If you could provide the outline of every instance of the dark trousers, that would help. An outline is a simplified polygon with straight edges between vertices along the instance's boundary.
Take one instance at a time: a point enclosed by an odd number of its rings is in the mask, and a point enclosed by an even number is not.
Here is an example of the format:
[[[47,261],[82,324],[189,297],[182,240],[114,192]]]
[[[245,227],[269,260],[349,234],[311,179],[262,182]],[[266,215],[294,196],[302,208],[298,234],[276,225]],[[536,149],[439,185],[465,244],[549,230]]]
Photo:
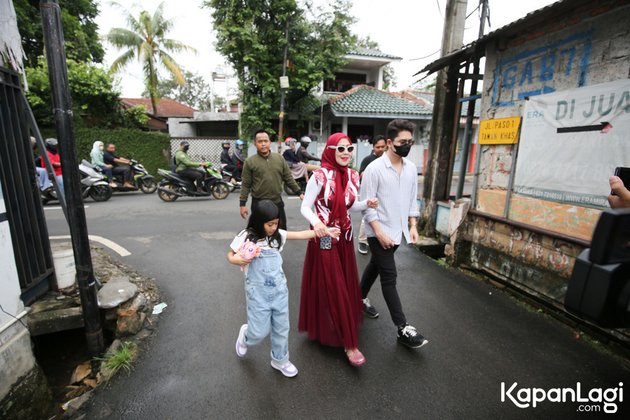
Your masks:
[[[197,189],[201,189],[202,185],[202,181],[204,177],[204,173],[200,170],[191,168],[187,168],[177,173],[180,175],[186,178],[196,184],[197,188]]]
[[[237,167],[236,165],[232,164],[228,164],[223,167],[224,171],[231,173],[233,177],[237,180],[240,180],[241,176],[241,172]]]
[[[407,323],[396,287],[397,271],[395,263],[394,254],[398,247],[397,245],[389,249],[384,249],[376,237],[369,237],[367,238],[370,249],[371,257],[369,262],[363,272],[361,280],[361,287],[362,297],[366,298],[377,277],[380,275],[381,289],[392,319],[395,325],[400,326]]]
[[[112,172],[113,176],[122,175],[123,182],[131,182],[131,170],[130,166],[116,166],[112,168]]]
[[[111,182],[113,177],[113,168],[105,166],[100,166],[101,171],[107,178],[109,182]]]
[[[279,212],[279,229],[287,230],[287,222],[286,215],[284,207],[284,203],[281,199],[280,202],[273,202],[278,206]],[[255,207],[260,200],[252,197],[252,203],[251,208],[253,213]]]

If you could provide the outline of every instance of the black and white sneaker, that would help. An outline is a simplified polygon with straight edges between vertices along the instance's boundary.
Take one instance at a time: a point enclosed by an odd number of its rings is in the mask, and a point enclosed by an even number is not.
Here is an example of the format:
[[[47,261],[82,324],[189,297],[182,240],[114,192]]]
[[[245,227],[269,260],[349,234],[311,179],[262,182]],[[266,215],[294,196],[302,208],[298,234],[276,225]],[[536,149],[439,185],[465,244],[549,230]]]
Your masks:
[[[368,253],[369,247],[367,243],[359,242],[358,245],[358,252],[361,254],[365,255]]]
[[[369,300],[369,298],[362,299],[363,303],[363,308],[365,315],[369,317],[370,318],[376,318],[379,316],[379,312],[372,306]]]
[[[416,328],[408,324],[398,327],[398,334],[397,338],[398,342],[410,348],[419,348],[423,346],[428,343],[427,339],[417,332]]]

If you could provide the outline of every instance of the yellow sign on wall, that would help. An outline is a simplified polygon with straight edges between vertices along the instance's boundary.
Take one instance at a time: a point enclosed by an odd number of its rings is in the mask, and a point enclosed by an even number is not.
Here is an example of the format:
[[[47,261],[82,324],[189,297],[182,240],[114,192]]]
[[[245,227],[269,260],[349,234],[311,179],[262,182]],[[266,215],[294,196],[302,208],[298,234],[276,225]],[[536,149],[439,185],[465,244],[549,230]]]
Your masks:
[[[482,120],[480,123],[479,134],[479,144],[515,144],[518,142],[519,126],[520,128],[521,117],[511,117],[507,118],[502,118],[486,120]]]

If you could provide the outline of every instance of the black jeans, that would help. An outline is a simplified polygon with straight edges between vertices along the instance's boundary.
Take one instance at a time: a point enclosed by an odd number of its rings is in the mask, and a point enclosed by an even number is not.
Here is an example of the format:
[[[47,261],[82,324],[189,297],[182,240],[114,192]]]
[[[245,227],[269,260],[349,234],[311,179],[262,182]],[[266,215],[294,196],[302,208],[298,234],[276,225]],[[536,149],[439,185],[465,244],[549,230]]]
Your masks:
[[[284,203],[281,199],[280,202],[273,202],[278,206],[279,212],[279,223],[278,228],[280,229],[287,230],[287,222],[286,215],[284,207]],[[251,207],[253,213],[254,209],[254,208],[260,200],[252,197],[252,203]]]
[[[123,165],[125,166],[116,166],[112,168],[112,172],[113,176],[115,176],[122,175],[122,179],[124,183],[131,182],[131,170],[130,166]]]
[[[177,173],[186,178],[196,184],[198,190],[202,189],[202,182],[205,176],[203,172],[197,169],[191,168],[187,168]]]
[[[370,249],[371,257],[361,277],[361,287],[362,297],[366,298],[377,277],[380,275],[381,288],[393,322],[397,326],[405,325],[407,321],[404,313],[396,287],[397,273],[394,256],[394,254],[398,247],[397,245],[389,249],[384,249],[376,237],[369,237],[367,238]]]

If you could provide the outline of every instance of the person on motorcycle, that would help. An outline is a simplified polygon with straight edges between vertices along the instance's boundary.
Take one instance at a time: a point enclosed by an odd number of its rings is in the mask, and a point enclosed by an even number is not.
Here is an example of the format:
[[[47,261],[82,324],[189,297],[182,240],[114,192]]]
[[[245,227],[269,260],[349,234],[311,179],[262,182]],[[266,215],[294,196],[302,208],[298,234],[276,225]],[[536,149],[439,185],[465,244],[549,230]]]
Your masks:
[[[309,165],[309,161],[321,161],[321,159],[317,157],[310,154],[307,149],[311,142],[311,138],[308,136],[301,137],[299,146],[296,150],[296,154],[299,160]],[[314,169],[308,169],[311,170],[316,170]],[[320,168],[318,166],[316,169]]]
[[[183,177],[193,182],[196,186],[197,192],[204,193],[203,186],[203,182],[207,175],[205,168],[208,164],[205,162],[197,162],[190,159],[187,152],[189,149],[190,145],[188,141],[181,141],[179,148],[175,155],[176,172]]]
[[[91,164],[101,169],[102,173],[106,175],[108,180],[109,186],[116,189],[117,185],[113,180],[113,171],[112,173],[113,166],[105,163],[103,158],[104,154],[104,143],[101,141],[96,141],[93,143],[93,147],[90,153],[91,160]]]
[[[308,172],[307,165],[298,158],[296,152],[299,145],[295,139],[291,137],[287,137],[285,141],[285,149],[283,153],[283,156],[287,163],[291,171],[293,178],[297,180],[303,178],[308,181]]]
[[[230,142],[222,142],[223,149],[220,156],[221,166],[223,170],[232,174],[232,179],[231,177],[230,182],[234,184],[240,180],[240,172],[237,165],[236,159],[234,155],[230,150],[231,146]]]
[[[42,160],[36,150],[37,146],[35,137],[30,136],[30,139],[33,156],[38,183],[39,188],[42,193],[53,188],[48,175],[46,168],[41,167]]]
[[[113,143],[109,143],[103,155],[103,160],[106,165],[111,165],[113,176],[121,175],[123,180],[123,188],[132,189],[137,189],[131,181],[132,179],[131,166],[131,161],[126,158],[115,155],[116,147]]]
[[[54,171],[56,180],[61,194],[64,195],[64,189],[61,164],[60,160],[60,156],[57,149],[58,143],[57,139],[53,138],[46,138],[45,143],[46,153]],[[40,161],[40,165],[43,169],[46,167],[43,157]]]
[[[238,139],[235,143],[236,147],[234,153],[235,161],[239,174],[242,173],[242,169],[245,161],[245,157],[243,153],[244,151],[245,141]]]

